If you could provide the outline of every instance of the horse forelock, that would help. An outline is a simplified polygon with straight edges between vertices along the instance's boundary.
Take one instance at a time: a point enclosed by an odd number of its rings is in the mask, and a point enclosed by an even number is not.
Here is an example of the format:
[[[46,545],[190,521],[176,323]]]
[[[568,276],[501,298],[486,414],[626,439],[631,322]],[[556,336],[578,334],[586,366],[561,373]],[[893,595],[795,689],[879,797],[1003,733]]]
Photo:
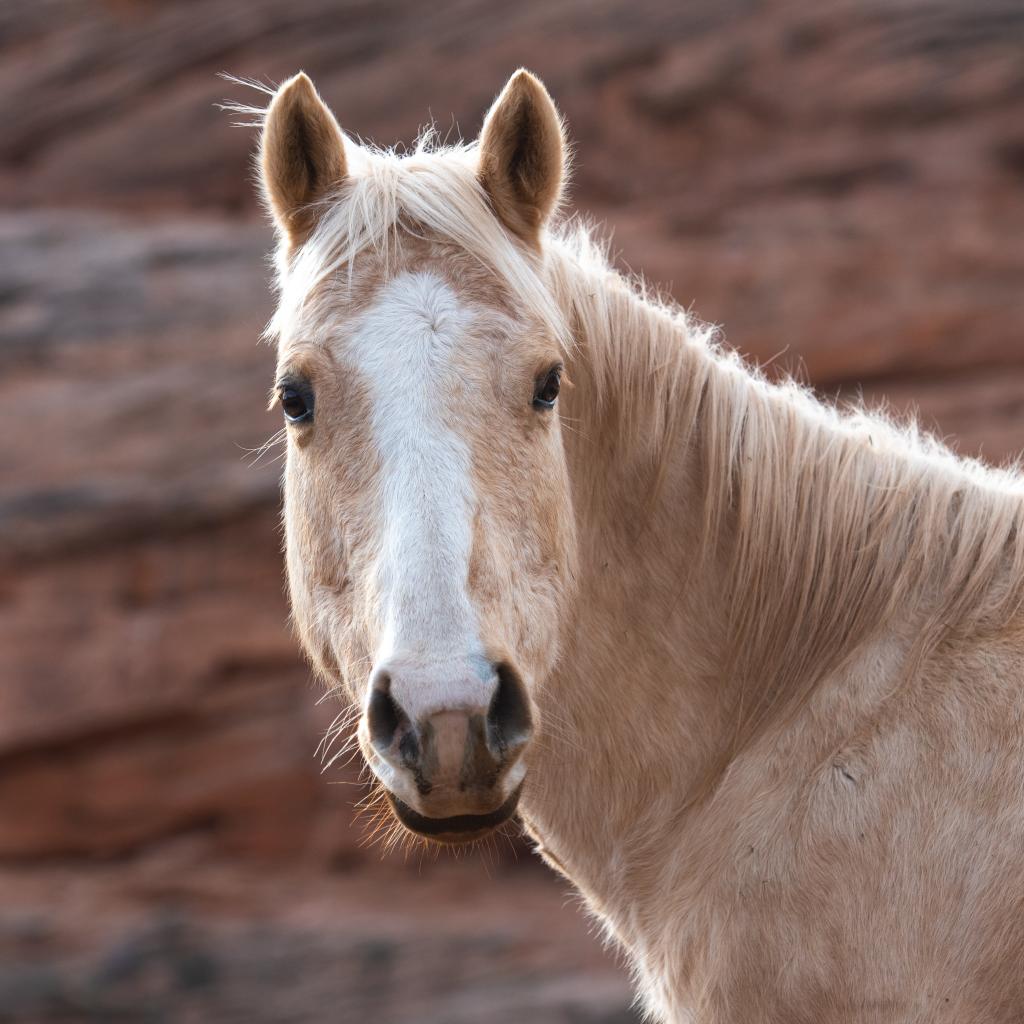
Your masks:
[[[405,240],[425,238],[449,244],[490,273],[524,317],[541,323],[560,344],[569,346],[571,334],[563,312],[547,284],[543,259],[510,236],[495,217],[476,172],[476,147],[472,144],[441,145],[434,130],[426,130],[409,153],[351,143],[349,151],[352,172],[349,178],[323,201],[316,228],[307,241],[292,253],[284,243],[277,253],[278,308],[265,333],[270,340],[283,336],[324,282],[350,286],[364,256],[372,258],[385,278],[397,263]]]

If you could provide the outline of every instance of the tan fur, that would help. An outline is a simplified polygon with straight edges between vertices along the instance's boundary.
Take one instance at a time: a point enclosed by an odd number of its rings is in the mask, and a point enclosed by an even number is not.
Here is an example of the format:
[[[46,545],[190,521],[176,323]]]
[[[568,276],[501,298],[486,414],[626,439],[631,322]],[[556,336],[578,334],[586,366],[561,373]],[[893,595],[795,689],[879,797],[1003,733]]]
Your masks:
[[[409,157],[351,147],[350,179],[303,246],[281,261],[281,302],[273,323],[282,367],[303,364],[317,383],[317,426],[289,441],[285,503],[290,588],[299,635],[323,676],[360,700],[379,624],[370,568],[380,531],[374,517],[375,453],[365,431],[366,389],[340,355],[346,326],[385,281],[410,268],[442,275],[484,318],[471,357],[456,369],[463,393],[446,411],[471,445],[478,509],[469,584],[489,641],[522,667],[541,732],[530,748],[522,815],[543,854],[575,883],[608,932],[629,952],[647,1008],[658,1020],[707,1024],[771,1022],[1020,1022],[1024,1017],[1024,479],[957,458],[936,441],[858,409],[837,412],[794,384],[772,385],[717,344],[712,331],[618,275],[585,229],[539,225],[535,247],[523,247],[497,218],[475,146],[434,149],[425,141]],[[529,383],[560,349],[573,384],[559,398],[559,418],[543,426],[528,410]]]

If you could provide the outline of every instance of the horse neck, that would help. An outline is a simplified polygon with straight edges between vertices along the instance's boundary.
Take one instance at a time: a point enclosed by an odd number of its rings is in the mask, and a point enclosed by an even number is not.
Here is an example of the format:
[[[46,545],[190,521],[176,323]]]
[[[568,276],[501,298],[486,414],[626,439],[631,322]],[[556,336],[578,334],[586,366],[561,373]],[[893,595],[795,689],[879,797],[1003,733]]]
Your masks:
[[[652,305],[607,269],[574,269],[562,269],[563,303],[576,327],[577,345],[566,367],[577,387],[565,390],[563,425],[578,537],[578,594],[555,675],[537,696],[548,733],[537,746],[525,818],[599,908],[618,885],[609,866],[651,861],[692,807],[746,744],[792,723],[822,681],[851,671],[849,659],[871,639],[892,646],[894,662],[884,673],[888,684],[911,675],[944,634],[985,635],[1018,621],[1024,597],[1024,486],[1019,478],[969,466],[870,417],[841,420],[793,389],[772,388],[697,339],[683,316]]]
[[[719,652],[724,638],[722,597],[718,583],[729,555],[728,528],[718,532],[723,541],[710,551],[701,543],[706,531],[701,460],[687,424],[687,409],[698,404],[692,393],[682,394],[672,373],[659,378],[650,368],[671,365],[685,325],[663,321],[653,333],[643,311],[631,305],[643,301],[610,276],[611,300],[628,308],[581,310],[577,349],[566,363],[571,387],[563,391],[562,426],[572,489],[578,542],[577,601],[565,629],[558,671],[539,695],[541,719],[548,727],[537,746],[523,812],[542,845],[598,908],[607,905],[617,886],[607,868],[616,862],[627,872],[628,852],[659,845],[655,834],[728,747],[731,694],[721,678]],[[622,351],[598,353],[584,323],[589,318],[612,317],[628,331],[613,334]],[[586,285],[581,291],[603,304],[610,296]],[[630,363],[630,354],[647,357]]]

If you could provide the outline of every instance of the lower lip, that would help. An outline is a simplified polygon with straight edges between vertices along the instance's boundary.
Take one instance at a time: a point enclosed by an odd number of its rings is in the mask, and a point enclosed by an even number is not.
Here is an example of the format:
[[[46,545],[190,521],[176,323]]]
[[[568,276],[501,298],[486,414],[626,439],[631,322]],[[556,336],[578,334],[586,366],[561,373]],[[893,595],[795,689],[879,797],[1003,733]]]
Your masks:
[[[390,792],[385,793],[395,815],[404,827],[418,835],[441,844],[460,845],[483,837],[511,818],[517,808],[521,786],[495,811],[481,815],[461,815],[442,818],[432,818],[418,813]]]

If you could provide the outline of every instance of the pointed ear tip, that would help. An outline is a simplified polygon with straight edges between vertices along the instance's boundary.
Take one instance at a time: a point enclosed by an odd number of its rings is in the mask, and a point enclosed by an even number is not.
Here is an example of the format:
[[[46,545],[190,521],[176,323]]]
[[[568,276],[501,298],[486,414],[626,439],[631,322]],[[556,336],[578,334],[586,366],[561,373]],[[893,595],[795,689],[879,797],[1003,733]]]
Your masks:
[[[305,72],[301,70],[280,84],[273,100],[292,99],[297,99],[310,97],[314,98],[318,95],[315,87],[311,79]]]
[[[536,95],[538,94],[550,98],[550,94],[541,79],[534,73],[524,67],[520,67],[511,76],[508,83],[508,88],[519,90],[528,91]]]

